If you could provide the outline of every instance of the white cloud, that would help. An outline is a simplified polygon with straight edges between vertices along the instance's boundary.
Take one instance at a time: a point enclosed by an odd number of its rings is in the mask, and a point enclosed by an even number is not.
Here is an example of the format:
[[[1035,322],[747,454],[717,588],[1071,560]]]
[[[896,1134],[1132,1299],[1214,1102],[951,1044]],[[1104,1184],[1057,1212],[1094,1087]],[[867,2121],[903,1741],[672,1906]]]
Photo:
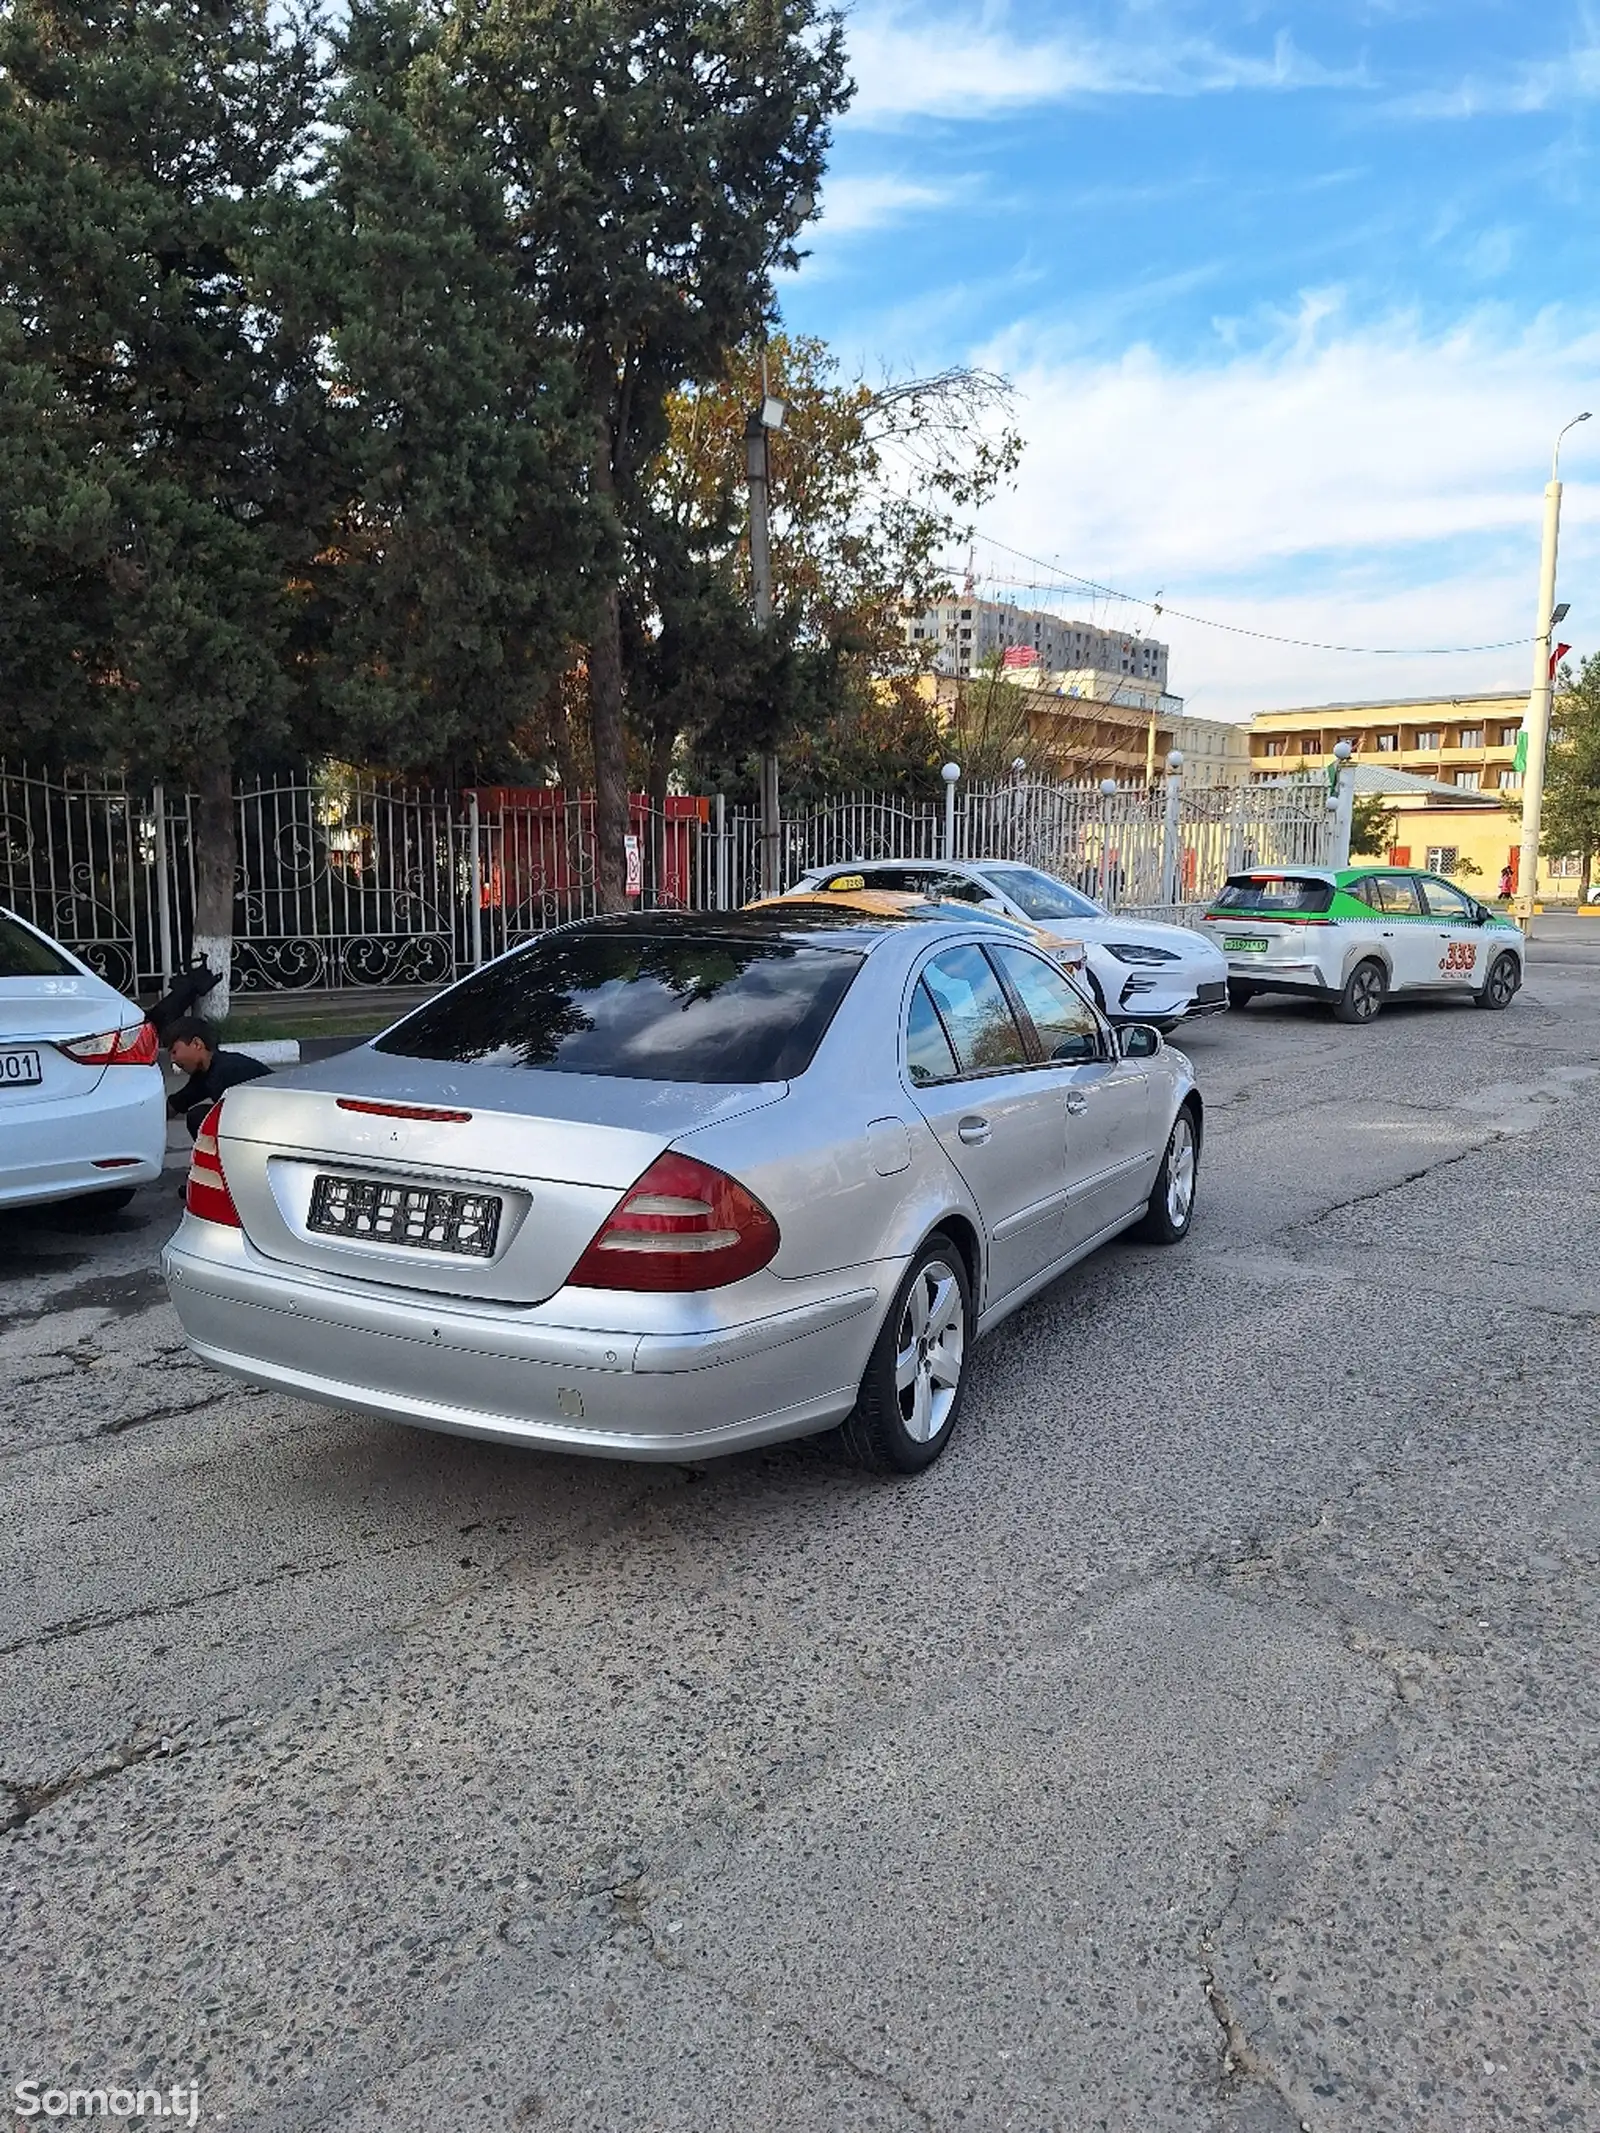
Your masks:
[[[959,196],[956,186],[937,186],[889,173],[867,173],[827,178],[822,195],[821,226],[832,236],[877,230],[904,221],[909,216],[945,207]]]
[[[977,355],[1016,380],[1029,447],[1016,489],[990,509],[983,527],[998,540],[1105,584],[1246,628],[1344,646],[1472,645],[1532,635],[1542,490],[1554,431],[1583,406],[1600,407],[1600,322],[1548,318],[1524,332],[1489,314],[1439,336],[1406,319],[1353,327],[1327,296],[1309,302],[1269,345],[1181,365],[1138,347],[1111,361],[1083,356],[1023,326]],[[1234,715],[1271,704],[1526,684],[1526,649],[1447,659],[1384,659],[1275,646],[1165,617],[1155,627],[1173,643],[1172,684],[1199,711]],[[1566,440],[1563,570],[1579,644],[1600,645],[1600,604],[1583,600],[1600,560],[1600,424]],[[1029,567],[980,550],[995,572],[1029,576]],[[1126,625],[1150,627],[1149,609],[1115,608]]]
[[[859,7],[850,18],[849,47],[857,94],[845,124],[882,127],[919,117],[982,118],[1018,108],[1097,96],[1184,96],[1239,89],[1284,90],[1360,79],[1327,70],[1301,53],[1287,32],[1279,32],[1269,49],[1253,53],[1230,51],[1207,39],[1179,34],[1143,10],[1124,38],[1104,38],[1073,28],[1042,39],[1018,34],[995,8],[936,11],[890,2]]]
[[[1584,11],[1584,42],[1575,42],[1564,56],[1546,60],[1528,60],[1491,75],[1470,75],[1451,86],[1429,89],[1395,99],[1386,108],[1396,116],[1426,119],[1464,119],[1490,114],[1532,114],[1600,96],[1600,27],[1591,11]]]

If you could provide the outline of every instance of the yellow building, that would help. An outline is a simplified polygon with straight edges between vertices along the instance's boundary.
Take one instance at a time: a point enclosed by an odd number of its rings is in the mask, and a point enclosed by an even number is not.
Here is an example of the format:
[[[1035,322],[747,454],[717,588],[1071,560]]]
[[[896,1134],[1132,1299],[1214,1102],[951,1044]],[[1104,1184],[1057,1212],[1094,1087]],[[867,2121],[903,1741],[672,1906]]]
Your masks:
[[[1357,777],[1357,792],[1379,790],[1398,818],[1391,861],[1452,875],[1478,895],[1493,900],[1505,865],[1516,867],[1520,836],[1519,801],[1522,781],[1513,760],[1527,702],[1526,690],[1486,694],[1332,704],[1259,713],[1249,722],[1250,773],[1253,783],[1327,769],[1336,742],[1349,741],[1359,771],[1402,773],[1398,779]],[[1536,893],[1557,899],[1575,895],[1578,863],[1541,861]]]
[[[1520,788],[1513,755],[1528,700],[1526,692],[1328,705],[1259,713],[1250,722],[1251,775],[1259,779],[1324,768],[1337,741],[1349,740],[1358,759],[1426,777],[1463,790],[1515,794]]]

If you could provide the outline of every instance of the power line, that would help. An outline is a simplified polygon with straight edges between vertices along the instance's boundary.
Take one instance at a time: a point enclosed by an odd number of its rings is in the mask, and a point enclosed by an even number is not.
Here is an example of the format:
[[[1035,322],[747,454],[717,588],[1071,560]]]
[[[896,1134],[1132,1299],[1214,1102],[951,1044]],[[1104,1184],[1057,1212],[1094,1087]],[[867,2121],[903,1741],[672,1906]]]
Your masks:
[[[1166,615],[1227,633],[1289,647],[1338,653],[1398,657],[1454,656],[1522,647],[1533,641],[1523,638],[1476,645],[1448,647],[1364,647],[1297,639],[1229,623],[1176,608],[1158,598],[1130,594],[1066,570],[1046,560],[1015,549],[979,532],[972,537],[982,545],[1051,573],[1054,582],[1042,584],[996,577],[995,582],[1013,585],[1018,589],[1053,590],[1062,583],[1129,604],[1150,608],[1155,616]],[[955,576],[960,574],[950,566],[941,565]]]

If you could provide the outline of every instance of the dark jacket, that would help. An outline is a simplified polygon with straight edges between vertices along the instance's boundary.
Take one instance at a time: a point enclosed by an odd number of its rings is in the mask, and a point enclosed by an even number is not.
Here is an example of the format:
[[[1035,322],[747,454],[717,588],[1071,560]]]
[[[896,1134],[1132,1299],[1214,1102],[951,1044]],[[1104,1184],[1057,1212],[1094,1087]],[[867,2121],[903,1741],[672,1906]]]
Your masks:
[[[228,1089],[268,1074],[272,1069],[248,1055],[219,1048],[213,1052],[209,1066],[204,1072],[190,1076],[186,1083],[168,1097],[168,1113],[175,1116],[186,1115],[198,1106],[208,1107],[222,1096]]]

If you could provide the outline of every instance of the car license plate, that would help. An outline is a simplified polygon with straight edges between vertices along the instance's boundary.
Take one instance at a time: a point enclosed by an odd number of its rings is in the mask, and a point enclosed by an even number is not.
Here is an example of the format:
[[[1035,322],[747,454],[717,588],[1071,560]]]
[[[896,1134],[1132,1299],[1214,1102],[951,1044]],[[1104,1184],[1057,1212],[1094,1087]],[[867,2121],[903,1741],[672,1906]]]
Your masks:
[[[503,1201],[492,1195],[415,1187],[376,1180],[318,1174],[314,1181],[307,1227],[314,1234],[484,1258],[494,1255]]]
[[[1225,953],[1260,953],[1268,950],[1269,944],[1267,938],[1252,936],[1225,936],[1222,945]]]
[[[0,1051],[0,1088],[32,1086],[42,1083],[43,1075],[41,1054],[36,1050]]]

